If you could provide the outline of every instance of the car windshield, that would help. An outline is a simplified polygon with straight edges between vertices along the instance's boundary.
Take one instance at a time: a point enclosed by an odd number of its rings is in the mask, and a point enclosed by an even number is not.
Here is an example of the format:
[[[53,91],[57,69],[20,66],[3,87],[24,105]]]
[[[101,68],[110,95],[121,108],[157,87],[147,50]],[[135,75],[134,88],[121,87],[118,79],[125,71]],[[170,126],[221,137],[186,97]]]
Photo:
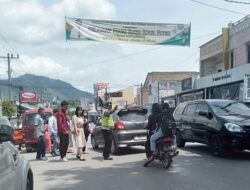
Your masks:
[[[135,122],[146,121],[147,119],[147,118],[146,114],[138,113],[126,113],[119,116],[119,118],[120,121],[126,121]]]
[[[224,116],[227,115],[243,115],[250,116],[250,108],[248,107],[244,104],[239,102],[231,101],[215,101],[217,102],[213,102],[209,103],[211,106],[213,110],[216,114]]]
[[[26,119],[25,119],[27,124],[31,124],[35,125],[35,116],[39,113],[33,113],[31,114],[27,114]],[[44,120],[47,120],[52,114],[49,112],[45,112],[44,115],[43,119],[44,117]]]

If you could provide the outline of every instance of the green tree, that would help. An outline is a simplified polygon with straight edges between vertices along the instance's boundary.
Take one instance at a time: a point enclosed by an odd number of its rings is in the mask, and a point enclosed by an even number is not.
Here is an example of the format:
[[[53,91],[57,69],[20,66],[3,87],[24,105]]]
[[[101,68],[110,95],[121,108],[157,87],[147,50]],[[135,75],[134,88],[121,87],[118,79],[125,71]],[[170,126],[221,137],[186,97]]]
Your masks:
[[[2,106],[2,111],[4,116],[10,117],[15,115],[16,111],[14,107],[11,103],[7,101],[3,101]]]

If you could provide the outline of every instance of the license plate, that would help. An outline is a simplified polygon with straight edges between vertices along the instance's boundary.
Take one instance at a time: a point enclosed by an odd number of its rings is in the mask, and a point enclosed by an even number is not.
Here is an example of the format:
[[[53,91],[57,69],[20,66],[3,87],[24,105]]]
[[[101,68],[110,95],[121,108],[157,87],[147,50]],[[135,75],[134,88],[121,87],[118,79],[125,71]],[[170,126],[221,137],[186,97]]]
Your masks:
[[[146,140],[146,136],[137,136],[133,138],[135,139],[133,140]]]

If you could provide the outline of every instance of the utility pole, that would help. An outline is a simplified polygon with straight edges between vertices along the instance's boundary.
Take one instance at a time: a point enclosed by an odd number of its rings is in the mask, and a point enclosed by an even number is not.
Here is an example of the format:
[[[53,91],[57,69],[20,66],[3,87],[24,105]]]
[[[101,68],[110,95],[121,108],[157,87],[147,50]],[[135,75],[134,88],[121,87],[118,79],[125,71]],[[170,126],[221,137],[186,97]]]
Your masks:
[[[14,57],[12,53],[11,56],[8,52],[6,57],[4,56],[0,56],[0,58],[7,59],[8,69],[8,78],[9,94],[9,100],[11,103],[12,97],[12,92],[11,77],[11,68],[10,63],[12,59],[19,59],[19,55],[18,53],[16,57]]]

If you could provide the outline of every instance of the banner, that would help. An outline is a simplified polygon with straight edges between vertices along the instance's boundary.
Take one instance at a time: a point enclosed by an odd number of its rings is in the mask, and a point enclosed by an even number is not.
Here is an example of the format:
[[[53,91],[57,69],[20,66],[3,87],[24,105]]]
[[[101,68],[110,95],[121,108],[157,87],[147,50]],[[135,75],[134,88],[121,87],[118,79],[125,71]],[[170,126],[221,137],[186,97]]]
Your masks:
[[[123,22],[115,21],[97,20],[87,19],[67,18],[66,16],[66,40],[91,40],[100,41],[121,42],[141,44],[158,45],[169,45],[190,46],[190,40],[191,24],[177,24],[155,23],[133,22]]]
[[[36,92],[20,91],[19,96],[19,102],[22,103],[37,103],[37,94]]]

